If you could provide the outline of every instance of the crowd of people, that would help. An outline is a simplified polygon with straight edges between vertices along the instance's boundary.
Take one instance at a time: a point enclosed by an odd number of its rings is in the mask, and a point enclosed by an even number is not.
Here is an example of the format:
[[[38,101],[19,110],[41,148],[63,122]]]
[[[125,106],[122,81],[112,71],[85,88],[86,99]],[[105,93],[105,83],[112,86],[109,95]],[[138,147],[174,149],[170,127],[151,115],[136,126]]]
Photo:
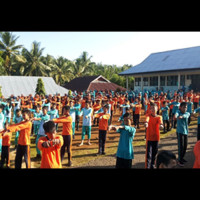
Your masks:
[[[194,168],[200,168],[199,158],[200,138],[200,114],[198,116],[194,113],[200,113],[200,94],[192,91],[184,92],[182,90],[170,92],[152,91],[147,91],[141,92],[130,90],[125,92],[109,91],[88,91],[78,92],[74,91],[71,96],[67,95],[62,96],[59,94],[53,95],[17,96],[12,95],[8,98],[0,97],[0,148],[1,156],[0,167],[10,167],[9,151],[11,143],[12,133],[16,133],[14,142],[16,151],[15,164],[15,168],[21,168],[22,162],[22,158],[24,157],[26,168],[30,168],[31,164],[30,147],[31,142],[30,138],[31,134],[35,136],[36,157],[41,160],[41,168],[61,168],[65,153],[67,150],[68,166],[72,166],[72,143],[76,136],[76,130],[80,129],[79,125],[82,118],[82,133],[80,147],[84,144],[86,134],[88,139],[87,144],[91,145],[90,139],[93,125],[97,125],[99,129],[98,141],[99,145],[97,155],[105,154],[105,145],[107,132],[117,131],[120,135],[118,147],[116,154],[116,168],[131,168],[134,157],[133,144],[134,136],[141,125],[145,127],[146,152],[145,157],[145,168],[150,168],[173,167],[177,164],[182,167],[186,161],[184,158],[187,150],[188,125],[190,124],[192,115],[197,118],[197,142],[194,149],[195,159]],[[166,133],[172,129],[176,129],[177,136],[178,158],[171,152],[163,151],[158,154],[158,146],[160,139],[160,128]],[[119,124],[113,124],[113,117],[118,111],[121,115],[118,120]],[[57,134],[58,127],[58,123],[62,124],[62,135]],[[140,120],[142,112],[144,108],[145,122],[142,124]],[[162,158],[168,158],[167,161]]]

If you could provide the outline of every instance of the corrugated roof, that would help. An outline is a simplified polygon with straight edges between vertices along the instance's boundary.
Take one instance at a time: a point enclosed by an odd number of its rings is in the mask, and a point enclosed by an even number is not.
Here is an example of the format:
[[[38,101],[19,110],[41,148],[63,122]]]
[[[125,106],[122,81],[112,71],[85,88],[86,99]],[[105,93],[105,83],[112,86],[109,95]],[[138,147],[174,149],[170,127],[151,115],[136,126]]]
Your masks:
[[[112,83],[108,80],[103,77],[104,76],[98,75],[100,76],[89,76],[79,77],[72,80],[70,82],[65,84],[64,87],[65,87],[73,91],[76,90],[77,92],[81,92],[87,90],[107,90],[117,90],[115,89],[120,88],[122,90],[126,89],[124,88],[119,86],[119,85]]]
[[[29,95],[30,94],[35,95],[35,91],[37,83],[38,78],[42,78],[42,79],[44,83],[46,94],[51,94],[53,95],[57,93],[60,93],[61,96],[68,94],[68,89],[67,89],[56,84],[53,78],[51,77],[45,77],[27,76],[0,76],[0,86],[2,86],[2,92],[3,96],[7,98],[11,95],[17,96],[22,94],[25,96]]]
[[[200,46],[196,46],[198,47],[193,47],[174,50],[167,51],[163,52],[153,53],[151,54],[141,63],[118,74],[121,75],[142,74],[149,73],[169,71],[185,70],[194,69],[200,69]]]
[[[92,82],[88,88],[88,90],[94,91],[95,90],[101,91],[101,90],[105,91],[103,90],[109,90],[107,91],[112,90],[114,91],[118,88],[123,91],[127,90],[125,89],[127,88],[124,88],[114,83],[108,82]]]

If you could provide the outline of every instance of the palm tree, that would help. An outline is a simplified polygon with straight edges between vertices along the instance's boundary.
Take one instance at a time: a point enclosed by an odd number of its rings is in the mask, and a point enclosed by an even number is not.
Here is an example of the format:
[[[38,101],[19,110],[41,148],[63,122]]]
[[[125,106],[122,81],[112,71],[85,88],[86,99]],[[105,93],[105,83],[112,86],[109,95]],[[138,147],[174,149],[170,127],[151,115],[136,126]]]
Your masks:
[[[2,58],[4,59],[4,63],[3,65],[5,69],[6,74],[8,75],[12,75],[12,71],[13,72],[11,58],[13,58],[12,60],[17,60],[19,62],[24,63],[25,61],[25,60],[22,55],[18,54],[20,53],[19,50],[24,46],[22,45],[16,45],[16,42],[19,37],[19,36],[17,37],[10,32],[0,32],[0,51],[2,51]]]
[[[60,57],[54,60],[54,64],[52,66],[52,70],[50,74],[54,79],[57,84],[62,85],[67,81],[68,83],[74,76],[72,66],[72,65],[71,61],[70,61],[65,58],[61,56]]]
[[[93,65],[94,63],[89,60],[93,57],[91,55],[88,59],[88,53],[84,51],[79,58],[78,57],[75,61],[71,62],[73,63],[73,68],[75,77],[80,77],[85,75],[89,75],[94,68]]]
[[[55,62],[55,58],[52,56],[48,54],[46,55],[48,56],[41,56],[41,62],[48,66],[49,67],[51,68],[49,69],[47,69],[46,72],[48,76],[51,76],[51,72],[54,64]]]
[[[52,69],[41,61],[41,58],[44,48],[41,48],[40,50],[40,42],[33,41],[35,42],[32,43],[32,47],[30,51],[29,51],[25,48],[23,48],[22,53],[22,55],[26,58],[26,62],[27,61],[23,67],[24,67],[24,75],[27,76],[46,76],[48,75],[47,71]]]

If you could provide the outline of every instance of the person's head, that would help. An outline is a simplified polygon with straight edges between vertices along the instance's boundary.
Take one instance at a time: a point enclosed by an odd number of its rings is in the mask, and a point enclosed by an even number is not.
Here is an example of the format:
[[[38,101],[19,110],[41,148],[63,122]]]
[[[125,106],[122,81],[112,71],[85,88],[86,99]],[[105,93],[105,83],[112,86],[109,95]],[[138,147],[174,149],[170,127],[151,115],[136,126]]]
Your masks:
[[[163,101],[163,105],[165,108],[168,104],[167,101]]]
[[[56,103],[53,103],[52,106],[52,110],[55,110],[56,108]]]
[[[43,124],[43,129],[44,127],[45,134],[47,134],[47,135],[50,139],[54,139],[56,134],[56,126],[54,122],[50,120],[51,121],[48,121]]]
[[[40,105],[37,105],[36,108],[36,112],[39,113],[40,111]]]
[[[183,114],[184,113],[187,111],[187,102],[182,102],[180,105],[180,110]]]
[[[123,117],[124,123],[124,125],[131,126],[130,113],[125,113]]]
[[[22,112],[23,119],[25,120],[29,120],[31,116],[31,111],[27,109],[24,109]]]
[[[125,99],[124,103],[125,101],[125,104],[128,104],[128,99]]]
[[[70,115],[70,106],[64,106],[63,109],[63,114],[66,115]]]
[[[3,108],[2,104],[1,106],[0,104],[0,114],[2,112]]]
[[[107,113],[109,108],[108,104],[107,104],[103,106],[103,109],[104,113]]]
[[[99,106],[100,103],[100,99],[97,99],[96,102]]]
[[[178,102],[180,98],[179,96],[176,96],[175,100],[176,98],[176,102]]]
[[[46,115],[48,111],[48,107],[47,106],[43,106],[42,111],[44,115]]]
[[[71,99],[69,103],[70,107],[73,107],[74,103]]]
[[[128,107],[125,109],[126,113],[130,113],[130,108]]]
[[[170,151],[163,150],[159,152],[156,158],[155,165],[156,163],[156,167],[157,169],[164,168],[173,168],[175,167],[177,163],[176,159],[176,155]]]
[[[156,103],[151,103],[150,106],[151,114],[155,116],[158,110],[158,107]]]
[[[20,117],[22,113],[21,114],[21,109],[16,109],[16,113],[17,117]]]
[[[85,107],[87,110],[90,106],[90,102],[87,100],[85,103]]]

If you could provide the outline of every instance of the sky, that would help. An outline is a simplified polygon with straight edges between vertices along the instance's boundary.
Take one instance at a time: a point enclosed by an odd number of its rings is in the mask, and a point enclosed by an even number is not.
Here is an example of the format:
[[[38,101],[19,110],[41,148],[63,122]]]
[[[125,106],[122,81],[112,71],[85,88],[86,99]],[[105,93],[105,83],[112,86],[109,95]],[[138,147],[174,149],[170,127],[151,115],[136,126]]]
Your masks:
[[[140,63],[145,59],[152,53],[197,46],[200,46],[200,32],[163,32],[159,31],[155,32],[151,31],[152,32],[128,32],[130,31],[124,32],[59,32],[13,32],[14,35],[19,36],[16,44],[21,44],[30,51],[33,40],[41,43],[40,48],[45,48],[43,52],[43,56],[46,56],[48,54],[53,56],[56,58],[62,56],[70,60],[74,60],[79,57],[82,53],[84,51],[88,52],[88,57],[92,56],[91,61],[96,63],[100,63],[104,65],[116,65],[119,67],[125,64],[132,65],[134,66]]]

